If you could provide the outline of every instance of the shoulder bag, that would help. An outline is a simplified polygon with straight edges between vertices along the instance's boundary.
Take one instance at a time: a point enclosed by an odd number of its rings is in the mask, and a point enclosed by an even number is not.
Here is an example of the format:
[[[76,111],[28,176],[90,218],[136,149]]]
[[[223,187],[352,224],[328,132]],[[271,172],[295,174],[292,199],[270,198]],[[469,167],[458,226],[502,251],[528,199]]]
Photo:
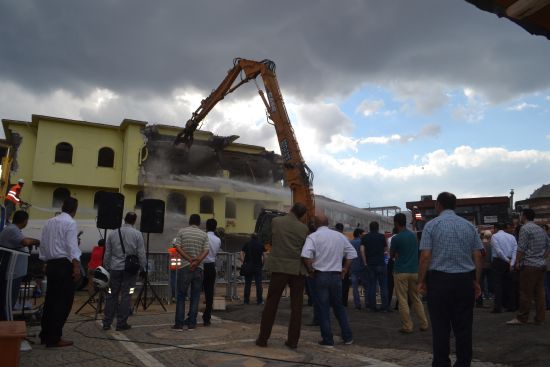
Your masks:
[[[123,239],[122,238],[120,229],[119,227],[118,232],[120,241],[122,248],[123,254],[125,255],[125,259],[124,270],[128,273],[132,275],[133,275],[137,274],[140,268],[140,266],[139,259],[137,255],[126,255]]]

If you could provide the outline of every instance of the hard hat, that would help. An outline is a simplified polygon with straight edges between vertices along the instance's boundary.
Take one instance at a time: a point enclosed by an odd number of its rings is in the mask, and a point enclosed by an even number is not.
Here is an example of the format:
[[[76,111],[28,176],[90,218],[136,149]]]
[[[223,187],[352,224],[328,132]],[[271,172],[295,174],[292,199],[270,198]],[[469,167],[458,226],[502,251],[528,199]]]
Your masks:
[[[96,287],[100,289],[104,289],[108,288],[110,279],[110,275],[108,271],[104,268],[101,265],[94,270],[93,277],[93,283]]]
[[[17,182],[20,183],[24,183],[24,179],[20,178],[20,180],[19,178]]]

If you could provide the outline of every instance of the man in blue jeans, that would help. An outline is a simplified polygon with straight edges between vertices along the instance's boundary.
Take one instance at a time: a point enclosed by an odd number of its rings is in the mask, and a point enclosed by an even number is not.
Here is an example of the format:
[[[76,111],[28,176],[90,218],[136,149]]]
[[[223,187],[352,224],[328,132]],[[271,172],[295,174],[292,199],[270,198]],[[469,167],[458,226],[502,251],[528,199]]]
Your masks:
[[[183,324],[187,321],[188,330],[194,330],[197,322],[198,304],[202,287],[203,277],[203,261],[209,253],[209,240],[207,234],[199,228],[201,220],[199,214],[192,214],[189,219],[189,227],[184,228],[179,231],[174,241],[174,245],[182,259],[182,268],[178,270],[177,277],[177,292],[175,322],[173,329],[179,330],[183,330]],[[188,320],[185,319],[185,298],[189,288],[191,286],[190,299],[190,309],[188,315]]]
[[[384,235],[378,232],[379,228],[378,222],[374,221],[369,224],[369,233],[363,237],[361,245],[361,255],[365,264],[367,265],[368,287],[369,299],[368,297],[369,308],[373,311],[377,311],[376,294],[377,284],[380,288],[382,304],[380,310],[386,312],[391,312],[391,308],[388,301],[387,278],[387,269],[384,257],[384,253],[387,249],[387,243]]]
[[[322,339],[319,344],[323,346],[333,347],[334,341],[330,319],[330,307],[332,307],[341,329],[341,334],[344,344],[348,345],[353,343],[353,338],[347,316],[346,309],[342,303],[342,279],[349,270],[353,258],[357,258],[357,252],[343,234],[328,228],[328,217],[321,215],[315,218],[316,231],[307,237],[301,254],[308,271],[308,277],[315,277],[315,287],[314,291],[316,295],[319,309],[319,320]],[[344,265],[341,264],[344,257]]]

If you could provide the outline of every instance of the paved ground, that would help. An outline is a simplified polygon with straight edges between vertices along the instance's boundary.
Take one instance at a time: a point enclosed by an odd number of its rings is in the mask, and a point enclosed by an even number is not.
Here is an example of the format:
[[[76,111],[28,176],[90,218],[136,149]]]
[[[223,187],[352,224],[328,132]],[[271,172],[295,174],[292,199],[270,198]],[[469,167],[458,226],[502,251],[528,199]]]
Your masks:
[[[355,343],[349,346],[338,343],[333,349],[317,345],[320,335],[317,327],[304,326],[298,350],[290,350],[284,346],[289,309],[288,300],[283,298],[273,334],[266,349],[254,346],[254,340],[257,335],[262,306],[240,304],[236,302],[228,305],[227,310],[215,312],[215,319],[210,327],[199,326],[195,331],[178,332],[169,329],[173,322],[174,305],[168,305],[168,312],[163,312],[157,304],[144,311],[140,310],[129,319],[134,328],[124,332],[102,331],[99,323],[93,320],[93,309],[86,307],[83,315],[72,315],[65,327],[65,338],[76,341],[72,348],[50,349],[35,344],[31,352],[22,352],[21,366],[76,366],[80,367],[121,366],[265,366],[383,366],[387,367],[408,366],[415,367],[431,365],[431,332],[418,332],[408,335],[401,335],[397,331],[400,325],[398,313],[372,313],[349,309]],[[476,309],[475,317],[474,348],[475,366],[550,366],[550,332],[547,326],[507,326],[503,323],[511,318],[512,314],[490,314],[488,309]],[[312,309],[306,306],[304,310],[304,322],[309,321]],[[37,334],[40,328],[31,326],[29,334]],[[85,298],[81,294],[75,306]],[[338,327],[334,325],[335,335],[339,334]]]

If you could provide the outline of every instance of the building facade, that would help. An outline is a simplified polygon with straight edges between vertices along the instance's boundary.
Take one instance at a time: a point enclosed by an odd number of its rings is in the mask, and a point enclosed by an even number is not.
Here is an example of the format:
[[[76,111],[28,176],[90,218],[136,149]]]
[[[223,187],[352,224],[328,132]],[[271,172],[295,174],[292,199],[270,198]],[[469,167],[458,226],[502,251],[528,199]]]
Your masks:
[[[30,215],[34,221],[46,220],[60,210],[61,204],[66,197],[73,196],[79,200],[79,209],[75,219],[93,228],[97,213],[98,191],[120,192],[125,198],[124,209],[139,211],[143,198],[161,199],[166,202],[166,223],[173,222],[179,228],[191,213],[200,213],[203,220],[214,218],[229,232],[252,232],[258,212],[265,207],[283,209],[290,204],[290,195],[283,187],[278,162],[278,156],[260,147],[234,143],[235,138],[229,139],[215,136],[210,132],[196,131],[194,145],[190,148],[173,146],[172,141],[181,128],[156,124],[152,127],[143,121],[125,120],[118,126],[46,116],[33,115],[31,121],[2,120],[6,141],[16,146],[11,172],[11,183],[22,177],[26,182],[20,197],[31,204]],[[257,180],[251,180],[240,172],[245,172]],[[205,168],[215,166],[215,171]],[[248,181],[238,181],[239,177]]]
[[[550,225],[550,184],[545,184],[540,187],[533,192],[528,199],[522,200],[515,203],[516,212],[520,213],[524,209],[529,208],[534,210],[536,215],[535,222],[541,224],[546,224]]]

